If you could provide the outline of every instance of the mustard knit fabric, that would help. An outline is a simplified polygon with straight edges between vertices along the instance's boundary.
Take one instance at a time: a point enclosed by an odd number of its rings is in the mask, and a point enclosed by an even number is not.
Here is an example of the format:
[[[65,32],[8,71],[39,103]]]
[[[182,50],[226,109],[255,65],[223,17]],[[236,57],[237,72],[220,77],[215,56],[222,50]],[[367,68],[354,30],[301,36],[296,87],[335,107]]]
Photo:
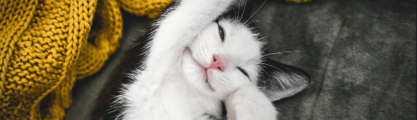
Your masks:
[[[122,35],[122,20],[120,8],[137,15],[146,16],[150,18],[156,18],[165,7],[174,0],[72,0],[0,0],[0,120],[7,120],[9,119],[14,120],[62,119],[65,115],[65,109],[69,107],[72,100],[71,95],[72,87],[76,81],[91,75],[98,71],[109,57],[109,56],[115,52],[118,46],[118,42]]]

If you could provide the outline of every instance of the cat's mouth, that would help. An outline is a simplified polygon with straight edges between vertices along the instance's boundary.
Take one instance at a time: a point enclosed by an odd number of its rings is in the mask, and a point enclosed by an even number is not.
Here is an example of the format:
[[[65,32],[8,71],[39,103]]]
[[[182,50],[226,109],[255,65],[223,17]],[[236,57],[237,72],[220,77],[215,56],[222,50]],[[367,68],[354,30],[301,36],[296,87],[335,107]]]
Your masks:
[[[214,90],[211,85],[208,79],[208,68],[205,67],[197,61],[195,59],[193,55],[192,56],[192,52],[190,48],[188,46],[185,50],[189,52],[191,55],[191,57],[195,63],[196,63],[198,67],[200,67],[201,70],[204,76],[203,77],[204,81],[205,80],[204,82],[206,83],[210,90],[214,91]]]

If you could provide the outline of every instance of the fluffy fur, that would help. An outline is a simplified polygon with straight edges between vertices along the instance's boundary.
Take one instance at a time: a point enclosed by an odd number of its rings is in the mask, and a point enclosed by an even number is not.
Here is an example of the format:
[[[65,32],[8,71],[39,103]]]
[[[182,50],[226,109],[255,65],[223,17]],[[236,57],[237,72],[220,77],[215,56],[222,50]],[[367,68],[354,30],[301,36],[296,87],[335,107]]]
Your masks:
[[[216,19],[227,11],[229,7],[243,1],[231,0],[180,0],[173,8],[169,9],[155,26],[156,28],[147,47],[146,58],[141,66],[137,67],[131,75],[132,82],[122,84],[123,88],[120,92],[114,105],[124,107],[118,114],[117,118],[128,120],[140,119],[145,120],[209,120],[223,117],[222,101],[227,109],[227,120],[269,120],[276,119],[277,112],[271,102],[294,94],[305,88],[309,81],[307,75],[299,69],[272,61],[263,59],[262,44],[257,35],[241,22],[236,19]]]

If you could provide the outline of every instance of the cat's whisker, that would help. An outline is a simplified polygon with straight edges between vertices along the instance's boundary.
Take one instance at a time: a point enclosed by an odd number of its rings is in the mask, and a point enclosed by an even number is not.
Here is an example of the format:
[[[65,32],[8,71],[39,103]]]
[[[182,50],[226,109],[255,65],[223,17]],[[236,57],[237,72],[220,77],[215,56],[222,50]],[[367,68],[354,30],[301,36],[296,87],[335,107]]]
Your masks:
[[[267,20],[257,20],[253,22],[265,22],[273,24],[274,26],[275,27],[282,31],[279,26],[275,23],[271,21]]]
[[[201,57],[204,59],[211,59],[209,58],[205,58],[210,55],[207,54],[209,54],[209,50],[207,49],[209,49],[206,43],[205,45],[203,42],[200,42],[200,44],[203,48],[201,52],[200,50]],[[205,62],[207,61],[203,61],[205,65],[206,64],[209,64],[211,62],[207,63]]]
[[[275,26],[272,28],[275,28],[279,30],[281,33],[282,31],[282,29],[275,23],[271,21],[267,20],[253,20],[247,24],[251,24],[257,22],[257,23],[260,22],[264,22],[269,23]]]
[[[264,1],[261,5],[254,13],[255,14],[253,14],[248,18],[249,19],[245,21],[244,24],[245,24],[255,15],[256,15],[257,12],[263,7],[267,0],[264,0]]]
[[[304,51],[280,51],[282,52],[269,53],[262,56],[260,57],[266,57],[272,55],[279,55],[293,53],[297,53],[306,52]]]
[[[247,0],[245,0],[245,2],[243,6],[243,11],[241,16],[240,14],[240,18],[239,21],[241,21],[243,19],[246,8],[247,2]]]
[[[280,51],[282,52],[269,53],[261,56],[261,58],[263,58],[273,55],[280,55],[292,53],[301,53],[306,51]],[[257,58],[253,58],[251,59],[246,63],[254,62],[253,61],[255,60],[259,60]],[[259,38],[262,39],[264,38]]]
[[[240,0],[238,3],[238,8],[237,15],[235,15],[235,19],[239,18],[237,17],[240,16],[240,4],[241,6],[240,2],[241,4]]]
[[[249,22],[245,22],[245,25],[248,25],[254,23],[256,21],[250,20]]]
[[[237,18],[235,14],[235,16],[227,16],[231,18],[235,18],[236,19]],[[235,9],[233,9],[234,13],[240,14],[239,13],[239,9],[237,13]]]
[[[272,65],[270,65],[266,63],[260,63],[261,65],[265,65],[276,69],[277,70],[281,72],[283,72],[283,70],[281,70],[281,69],[276,67]]]

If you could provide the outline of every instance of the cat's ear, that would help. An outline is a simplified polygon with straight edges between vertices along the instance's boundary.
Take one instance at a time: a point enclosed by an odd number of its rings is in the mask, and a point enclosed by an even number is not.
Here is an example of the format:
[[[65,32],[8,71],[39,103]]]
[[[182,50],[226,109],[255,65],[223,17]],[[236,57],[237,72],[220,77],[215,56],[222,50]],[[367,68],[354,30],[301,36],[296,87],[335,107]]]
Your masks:
[[[289,97],[301,91],[307,87],[310,83],[310,77],[307,73],[302,70],[298,68],[280,63],[270,59],[266,59],[263,63],[261,69],[261,73],[260,78],[258,82],[258,84],[262,89],[262,90],[272,102],[283,98]]]

